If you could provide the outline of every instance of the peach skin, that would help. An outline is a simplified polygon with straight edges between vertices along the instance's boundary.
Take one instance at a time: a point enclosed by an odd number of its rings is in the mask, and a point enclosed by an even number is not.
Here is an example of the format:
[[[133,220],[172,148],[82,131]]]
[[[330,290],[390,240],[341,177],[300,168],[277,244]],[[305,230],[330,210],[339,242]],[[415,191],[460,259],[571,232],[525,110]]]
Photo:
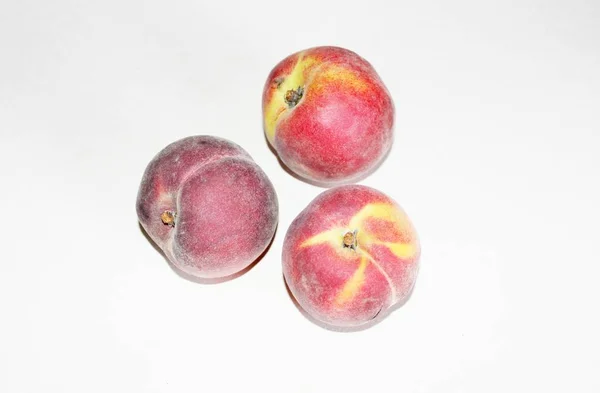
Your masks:
[[[241,271],[255,261],[267,247],[274,235],[278,218],[278,200],[273,186],[263,171],[241,147],[225,139],[209,136],[193,136],[174,142],[166,147],[154,157],[145,170],[138,193],[136,207],[139,221],[150,237],[164,252],[173,265],[186,273],[199,278],[223,278]]]
[[[416,232],[407,215],[397,203],[383,193],[368,187],[356,185],[350,185],[333,188],[320,194],[299,214],[288,229],[283,246],[283,271],[286,282],[292,294],[304,311],[317,320],[336,327],[360,326],[375,318],[378,314],[406,301],[415,283],[419,267],[420,247]]]
[[[304,50],[291,55],[280,62],[270,73],[264,86],[262,98],[264,129],[267,138],[283,163],[300,177],[322,186],[329,186],[356,181],[372,172],[391,148],[393,138],[394,106],[390,94],[371,64],[354,52],[342,48],[325,46]]]

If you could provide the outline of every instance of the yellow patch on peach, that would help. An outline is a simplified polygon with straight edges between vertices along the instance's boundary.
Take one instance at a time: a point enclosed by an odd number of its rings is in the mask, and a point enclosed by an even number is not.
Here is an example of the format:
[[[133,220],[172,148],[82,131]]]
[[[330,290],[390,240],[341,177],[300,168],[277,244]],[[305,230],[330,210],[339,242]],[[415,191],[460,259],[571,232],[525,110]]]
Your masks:
[[[404,259],[409,259],[415,256],[416,252],[417,252],[416,248],[413,244],[407,243],[380,242],[375,241],[374,244],[379,244],[383,245],[389,249],[393,254],[399,258]]]
[[[405,243],[378,240],[377,233],[370,233],[363,224],[370,219],[377,219],[389,222],[396,226],[400,233],[412,232],[413,229],[405,213],[393,205],[384,203],[373,203],[365,206],[350,219],[347,226],[339,225],[308,238],[300,244],[301,248],[322,244],[328,244],[337,252],[348,257],[361,255],[360,263],[352,277],[347,281],[336,297],[336,304],[341,305],[352,299],[359,291],[364,284],[364,274],[368,263],[372,263],[382,274],[387,280],[393,294],[394,292],[390,278],[377,261],[368,252],[371,245],[380,245],[388,248],[393,255],[404,261],[415,257],[418,251],[417,245],[413,242]],[[357,249],[344,247],[344,235],[356,230],[357,240]],[[412,234],[409,238],[413,238]]]
[[[265,131],[268,140],[273,143],[277,124],[285,115],[291,109],[286,102],[285,97],[287,91],[296,89],[299,87],[304,87],[306,83],[306,71],[317,62],[313,57],[305,57],[300,53],[297,61],[291,72],[287,75],[281,75],[282,79],[280,83],[272,86],[273,91],[268,102],[265,107],[264,111]]]
[[[366,92],[369,88],[369,84],[354,71],[338,65],[331,64],[319,69],[319,73],[314,82],[311,86],[313,90],[321,90],[332,83],[343,85],[344,89],[351,89],[359,93]]]
[[[303,53],[299,53],[297,61],[292,70],[289,74],[280,76],[281,82],[272,86],[273,91],[268,101],[265,106],[264,112],[265,132],[269,141],[273,144],[276,131],[277,123],[286,116],[295,108],[290,108],[286,102],[285,96],[288,91],[297,89],[301,87],[305,89],[305,95],[309,90],[317,92],[324,90],[332,83],[343,85],[345,89],[351,89],[360,93],[369,90],[369,85],[354,71],[335,64],[319,65],[319,59],[309,56],[305,57]],[[310,81],[315,78],[313,82]]]
[[[341,306],[348,301],[351,300],[364,284],[365,280],[365,273],[368,262],[367,258],[363,255],[361,258],[359,266],[350,279],[348,279],[341,291],[337,295],[335,300],[336,304]]]
[[[299,245],[302,248],[307,247],[319,244],[328,243],[332,243],[336,245],[341,245],[341,241],[339,244],[336,242],[341,238],[343,242],[343,238],[344,232],[342,230],[335,228],[337,229],[333,229],[326,231],[322,232],[307,239]]]

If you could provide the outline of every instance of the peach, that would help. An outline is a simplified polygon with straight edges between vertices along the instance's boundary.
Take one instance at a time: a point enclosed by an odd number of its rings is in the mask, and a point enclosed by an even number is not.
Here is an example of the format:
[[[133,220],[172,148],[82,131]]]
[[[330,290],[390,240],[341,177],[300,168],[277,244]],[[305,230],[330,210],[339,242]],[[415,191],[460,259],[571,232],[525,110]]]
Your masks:
[[[258,258],[268,246],[274,234],[278,219],[278,201],[272,184],[263,171],[241,147],[227,140],[210,136],[194,136],[179,140],[167,146],[153,158],[145,170],[137,197],[137,212],[139,221],[150,237],[164,252],[169,261],[183,272],[201,278],[221,278],[240,272]]]
[[[391,148],[393,137],[394,107],[390,94],[371,64],[354,52],[338,47],[316,47],[292,54],[283,60],[271,71],[265,84],[262,97],[264,129],[267,138],[284,164],[299,176],[318,185],[328,186],[352,182],[364,177],[373,171]]]
[[[349,185],[333,188],[320,194],[297,216],[288,229],[283,246],[283,269],[285,280],[293,296],[304,311],[316,320],[335,327],[346,327],[363,325],[382,313],[382,318],[388,315],[395,307],[404,303],[410,295],[417,276],[420,247],[416,232],[407,215],[395,201],[381,192],[365,186]]]

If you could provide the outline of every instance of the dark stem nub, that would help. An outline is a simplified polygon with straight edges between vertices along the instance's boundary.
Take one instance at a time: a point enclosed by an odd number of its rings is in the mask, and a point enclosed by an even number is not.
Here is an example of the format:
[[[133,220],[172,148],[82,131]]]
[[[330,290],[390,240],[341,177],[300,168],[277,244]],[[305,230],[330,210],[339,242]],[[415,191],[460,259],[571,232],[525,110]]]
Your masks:
[[[304,88],[300,86],[298,88],[294,90],[295,89],[288,90],[285,95],[284,99],[286,103],[291,108],[297,105],[300,100],[302,97],[304,92]]]
[[[343,238],[343,245],[345,248],[349,248],[353,250],[357,249],[357,238],[356,234],[357,232],[356,230],[354,231],[350,231],[345,234]]]
[[[163,223],[164,224],[173,227],[175,226],[175,221],[176,213],[168,210],[162,213],[160,217]]]

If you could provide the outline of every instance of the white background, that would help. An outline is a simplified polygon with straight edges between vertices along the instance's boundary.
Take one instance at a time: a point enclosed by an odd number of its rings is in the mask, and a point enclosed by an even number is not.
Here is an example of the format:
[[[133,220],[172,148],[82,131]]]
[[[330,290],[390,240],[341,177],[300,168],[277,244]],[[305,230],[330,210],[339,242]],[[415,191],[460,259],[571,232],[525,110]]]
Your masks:
[[[38,1],[2,1],[0,9],[0,192],[2,252],[0,258],[0,392],[596,392],[600,391],[600,284],[600,120],[600,4],[595,1],[280,1],[274,2],[180,1]],[[285,291],[280,263],[282,239],[290,222],[322,189],[300,182],[283,171],[262,136],[260,93],[269,70],[281,59],[295,51],[318,45],[339,45],[355,51],[372,63],[390,90],[397,106],[396,143],[381,169],[360,183],[381,189],[402,204],[419,230],[423,249],[421,272],[412,299],[377,326],[359,332],[343,333],[326,330],[310,322],[295,307]],[[248,273],[230,282],[204,286],[178,277],[140,231],[134,209],[138,184],[149,160],[168,143],[193,134],[211,134],[234,140],[248,151],[275,183],[281,207],[279,229],[269,254]]]

